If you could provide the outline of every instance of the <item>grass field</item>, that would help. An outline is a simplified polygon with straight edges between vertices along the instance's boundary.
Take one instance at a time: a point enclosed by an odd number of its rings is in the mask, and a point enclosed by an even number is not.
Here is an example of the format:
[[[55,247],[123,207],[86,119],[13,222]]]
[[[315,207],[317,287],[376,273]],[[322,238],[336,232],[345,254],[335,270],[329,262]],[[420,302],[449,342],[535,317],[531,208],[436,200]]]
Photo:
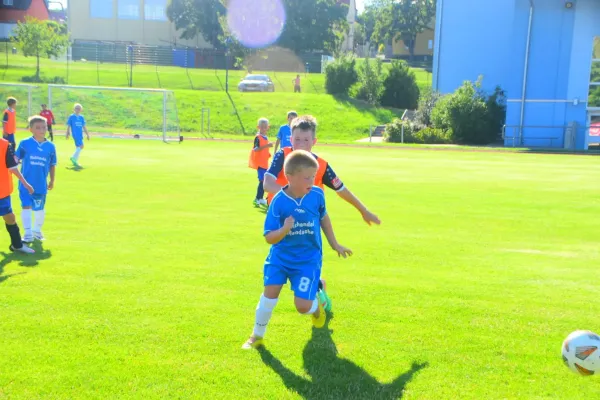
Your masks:
[[[241,71],[230,71],[230,97],[224,92],[225,80],[225,70],[189,69],[189,78],[185,69],[176,67],[159,67],[158,74],[153,66],[135,66],[134,68],[134,86],[144,88],[162,87],[174,91],[175,99],[169,102],[169,120],[172,126],[176,126],[175,107],[179,118],[179,126],[184,135],[201,137],[201,107],[208,107],[211,112],[211,131],[214,136],[253,134],[258,117],[268,117],[274,127],[284,124],[287,111],[294,109],[301,113],[313,113],[320,121],[320,138],[332,142],[350,142],[368,136],[369,127],[387,123],[402,115],[403,110],[374,107],[362,101],[326,95],[324,89],[324,74],[310,74],[303,78],[303,93],[294,95],[292,83],[293,73],[269,73],[276,84],[276,93],[237,93],[237,83],[245,73]],[[149,94],[83,90],[72,90],[68,92],[54,90],[52,103],[58,122],[65,123],[75,101],[82,102],[88,123],[93,130],[126,133],[150,132],[157,134],[162,128],[162,94]],[[75,85],[99,85],[117,87],[128,85],[125,65],[109,64],[93,64],[77,62],[70,64],[68,83]],[[8,67],[0,64],[0,80],[6,82],[20,82],[23,77],[34,75],[35,59],[10,55]],[[67,63],[43,59],[42,64],[42,74],[46,76],[58,76],[66,78]],[[0,97],[15,96],[20,100],[23,110],[27,109],[27,93],[24,89],[0,86]],[[39,103],[48,101],[47,85],[39,85],[34,94],[32,111],[38,111]],[[431,75],[423,70],[415,70],[421,87],[430,86]],[[22,112],[21,117],[25,122],[27,112]]]
[[[21,399],[193,398],[238,399],[588,399],[600,397],[600,387],[595,379],[576,377],[561,364],[560,343],[575,329],[598,330],[597,263],[600,254],[597,235],[600,206],[599,165],[595,157],[506,153],[474,153],[317,146],[350,188],[384,220],[380,227],[366,227],[357,213],[328,190],[328,208],[340,242],[354,249],[355,257],[341,261],[326,249],[324,271],[336,312],[327,329],[311,332],[310,321],[294,312],[290,291],[284,290],[267,334],[267,350],[262,352],[239,350],[252,326],[254,309],[261,291],[262,265],[268,249],[261,236],[264,214],[251,206],[257,178],[247,166],[248,144],[201,142],[166,145],[158,142],[93,139],[82,153],[83,171],[73,171],[66,166],[72,143],[58,141],[59,165],[56,186],[47,203],[46,242],[34,258],[3,253],[0,263],[0,398]]]

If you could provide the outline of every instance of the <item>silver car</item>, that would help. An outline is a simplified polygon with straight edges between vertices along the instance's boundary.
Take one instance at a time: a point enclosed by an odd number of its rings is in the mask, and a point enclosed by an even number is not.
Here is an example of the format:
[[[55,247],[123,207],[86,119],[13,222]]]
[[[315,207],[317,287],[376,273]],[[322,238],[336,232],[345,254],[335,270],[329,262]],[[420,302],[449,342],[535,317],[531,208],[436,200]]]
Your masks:
[[[274,92],[274,85],[272,81],[268,75],[247,75],[238,85],[238,90],[241,92],[251,91],[270,92]]]

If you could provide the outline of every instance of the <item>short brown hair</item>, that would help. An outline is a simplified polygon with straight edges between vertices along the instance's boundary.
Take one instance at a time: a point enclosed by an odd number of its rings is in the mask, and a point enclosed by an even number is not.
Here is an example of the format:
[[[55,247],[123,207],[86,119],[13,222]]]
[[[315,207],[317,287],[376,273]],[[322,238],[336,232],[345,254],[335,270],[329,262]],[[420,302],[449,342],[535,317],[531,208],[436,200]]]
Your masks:
[[[10,106],[16,104],[17,102],[16,98],[12,97],[9,97],[7,100],[7,105]]]
[[[298,172],[305,169],[311,168],[318,169],[319,166],[317,161],[314,156],[310,153],[304,150],[294,150],[285,158],[284,165],[284,171],[286,175],[293,175]]]
[[[33,115],[35,116],[31,116],[28,120],[29,126],[29,128],[33,128],[33,126],[37,123],[42,123],[47,124],[47,119],[39,115]]]
[[[317,120],[311,115],[305,115],[295,118],[291,123],[291,128],[292,134],[295,129],[308,130],[312,131],[314,137],[316,133],[317,124]]]
[[[289,119],[291,117],[295,118],[299,115],[298,114],[297,112],[292,110],[287,113],[287,118]]]

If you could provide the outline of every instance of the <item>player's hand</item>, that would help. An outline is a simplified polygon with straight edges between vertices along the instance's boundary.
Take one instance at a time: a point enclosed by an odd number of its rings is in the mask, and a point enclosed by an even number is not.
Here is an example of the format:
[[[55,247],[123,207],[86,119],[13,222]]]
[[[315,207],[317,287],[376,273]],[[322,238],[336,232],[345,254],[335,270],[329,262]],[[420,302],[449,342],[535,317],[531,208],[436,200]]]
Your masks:
[[[352,255],[353,254],[351,250],[339,244],[336,244],[332,246],[333,250],[335,250],[338,254],[339,257],[347,258],[347,257]]]
[[[381,223],[380,219],[374,214],[367,210],[363,213],[362,214],[363,220],[369,225],[373,224],[380,225]]]
[[[295,219],[292,217],[294,216],[290,216],[286,218],[284,222],[284,228],[288,229],[286,230],[291,230],[295,222]]]
[[[27,190],[29,194],[33,194],[34,193],[34,189],[33,188],[30,184],[26,182],[25,184],[24,182],[24,186]]]
[[[50,181],[48,185],[48,190],[52,190],[54,187],[54,182],[52,181]]]

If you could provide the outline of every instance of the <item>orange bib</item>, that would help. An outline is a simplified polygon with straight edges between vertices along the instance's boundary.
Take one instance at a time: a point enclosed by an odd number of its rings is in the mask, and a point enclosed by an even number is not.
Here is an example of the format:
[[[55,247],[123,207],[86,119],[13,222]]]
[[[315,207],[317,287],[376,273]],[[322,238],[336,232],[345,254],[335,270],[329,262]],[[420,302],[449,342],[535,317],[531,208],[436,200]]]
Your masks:
[[[260,168],[264,169],[268,169],[268,163],[271,156],[269,148],[265,148],[265,149],[258,151],[251,150],[249,158],[249,162],[248,166],[253,169],[256,169]],[[268,139],[264,138],[262,135],[258,134],[256,136],[259,140],[259,147],[265,146],[269,143]]]
[[[13,190],[13,181],[12,174],[6,166],[6,162],[0,162],[0,199],[8,197],[12,194]],[[0,139],[0,154],[5,161],[8,149],[9,143],[6,139]]]

